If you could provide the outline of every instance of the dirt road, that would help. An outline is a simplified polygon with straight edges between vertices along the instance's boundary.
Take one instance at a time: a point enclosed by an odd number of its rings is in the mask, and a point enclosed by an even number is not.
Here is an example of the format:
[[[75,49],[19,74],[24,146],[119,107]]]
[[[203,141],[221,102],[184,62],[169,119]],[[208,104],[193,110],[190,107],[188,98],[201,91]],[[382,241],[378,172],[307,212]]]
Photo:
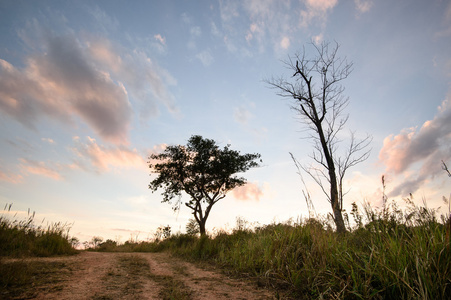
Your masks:
[[[58,261],[63,262],[68,270],[61,270],[58,286],[49,286],[39,289],[39,292],[33,295],[34,299],[216,299],[274,299],[273,295],[268,290],[257,288],[257,285],[241,280],[233,279],[216,272],[202,269],[192,264],[173,257],[165,253],[110,253],[84,252],[72,257],[48,258],[41,260]]]

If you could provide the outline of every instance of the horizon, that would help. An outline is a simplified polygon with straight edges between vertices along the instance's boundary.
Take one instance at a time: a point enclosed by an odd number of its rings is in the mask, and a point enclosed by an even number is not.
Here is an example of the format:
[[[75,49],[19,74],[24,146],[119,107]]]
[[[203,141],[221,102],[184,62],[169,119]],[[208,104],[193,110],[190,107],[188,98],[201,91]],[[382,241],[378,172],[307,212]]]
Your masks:
[[[371,154],[368,160],[350,169],[345,179],[345,185],[349,191],[343,205],[349,214],[352,202],[360,204],[366,201],[377,207],[382,205],[382,175],[386,180],[388,198],[402,205],[402,199],[411,196],[418,205],[425,199],[429,208],[441,208],[440,213],[450,212],[441,198],[451,196],[450,180],[442,167],[442,161],[451,166],[451,4],[444,1],[340,1],[336,0],[264,1],[176,1],[160,3],[136,1],[131,4],[119,2],[0,1],[0,36],[3,42],[0,48],[0,122],[3,129],[0,136],[0,206],[10,204],[18,216],[26,216],[28,209],[35,211],[37,221],[74,223],[70,234],[84,241],[96,236],[123,242],[140,232],[150,235],[160,226],[170,225],[173,232],[184,231],[191,214],[187,208],[174,215],[170,205],[161,202],[160,191],[153,193],[147,188],[151,178],[147,162],[150,155],[161,152],[166,145],[185,145],[190,136],[197,134],[216,141],[220,147],[231,144],[231,149],[246,153],[260,153],[264,166],[243,173],[249,184],[230,192],[214,206],[207,221],[207,231],[233,227],[237,217],[264,224],[308,217],[308,208],[302,194],[303,186],[289,152],[304,164],[309,164],[312,145],[305,127],[290,106],[292,102],[279,96],[264,82],[267,78],[292,75],[282,62],[303,48],[311,54],[308,42],[336,41],[340,46],[338,55],[353,62],[353,72],[342,84],[350,101],[346,111],[350,117],[343,134],[344,142],[350,129],[359,136],[372,135]],[[306,173],[304,177],[316,210],[322,216],[331,212],[330,203]]]

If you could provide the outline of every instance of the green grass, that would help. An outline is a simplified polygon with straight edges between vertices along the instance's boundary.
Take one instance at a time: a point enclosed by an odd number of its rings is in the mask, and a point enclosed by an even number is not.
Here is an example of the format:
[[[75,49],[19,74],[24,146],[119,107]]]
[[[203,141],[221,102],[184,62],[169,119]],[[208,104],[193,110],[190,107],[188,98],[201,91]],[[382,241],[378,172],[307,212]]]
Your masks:
[[[23,220],[11,219],[4,215],[0,215],[0,256],[17,257],[42,256],[67,255],[78,253],[72,246],[68,239],[68,233],[70,228],[67,224],[59,223],[53,223],[47,226],[36,226],[34,222],[35,214],[28,212],[27,218]],[[10,211],[12,205],[5,205],[5,211]]]
[[[128,249],[134,251],[168,251],[186,258],[214,263],[239,276],[257,277],[260,283],[265,283],[288,294],[294,298],[315,299],[451,299],[451,251],[445,225],[450,219],[437,220],[435,211],[409,202],[406,209],[402,210],[394,205],[379,212],[366,204],[362,213],[356,208],[353,213],[357,225],[348,225],[348,233],[341,235],[334,232],[328,221],[311,219],[302,222],[273,224],[247,229],[239,227],[230,233],[220,232],[213,237],[204,237],[200,238],[179,234],[157,243],[147,243],[129,244]]]

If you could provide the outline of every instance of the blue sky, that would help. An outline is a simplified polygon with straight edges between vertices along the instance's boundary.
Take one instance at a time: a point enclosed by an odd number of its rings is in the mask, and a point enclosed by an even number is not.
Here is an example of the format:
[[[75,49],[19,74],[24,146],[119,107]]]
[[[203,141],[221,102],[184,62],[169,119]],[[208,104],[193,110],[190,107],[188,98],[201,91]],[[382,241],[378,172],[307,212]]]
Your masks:
[[[350,115],[346,131],[355,130],[358,136],[373,135],[371,156],[367,161],[350,170],[345,183],[350,190],[345,200],[346,207],[355,202],[369,201],[377,206],[381,203],[381,175],[386,174],[389,198],[401,202],[410,192],[419,203],[424,197],[431,207],[443,206],[442,196],[449,196],[450,180],[441,168],[441,159],[451,165],[451,4],[447,1],[349,1],[323,0],[275,1],[9,1],[1,0],[0,5],[0,182],[0,203],[13,203],[13,209],[21,218],[29,208],[36,211],[39,220],[73,222],[71,233],[84,241],[95,235],[124,241],[132,236],[146,239],[160,225],[171,225],[174,231],[183,231],[191,213],[186,209],[174,214],[169,205],[160,203],[161,196],[146,189],[150,179],[147,158],[151,153],[159,153],[167,144],[185,144],[191,135],[198,134],[245,153],[261,153],[264,165],[247,172],[248,185],[232,192],[214,207],[207,223],[207,231],[234,225],[236,216],[264,224],[308,215],[299,176],[288,152],[293,153],[301,163],[308,163],[312,145],[288,100],[280,98],[263,80],[276,76],[292,76],[282,62],[305,46],[310,54],[309,42],[336,41],[340,44],[340,55],[355,63],[353,73],[344,83],[350,102],[347,111]],[[318,213],[326,214],[330,211],[328,203],[317,187],[305,176]]]

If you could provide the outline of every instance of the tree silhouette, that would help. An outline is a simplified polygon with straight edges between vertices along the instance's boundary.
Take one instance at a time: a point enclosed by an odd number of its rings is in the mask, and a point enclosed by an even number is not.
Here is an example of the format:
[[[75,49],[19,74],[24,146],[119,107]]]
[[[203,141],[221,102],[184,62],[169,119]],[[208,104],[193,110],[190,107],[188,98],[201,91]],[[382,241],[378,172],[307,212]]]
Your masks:
[[[352,63],[348,63],[346,59],[337,56],[339,45],[331,48],[329,43],[325,42],[319,45],[312,43],[316,55],[312,58],[308,58],[305,49],[285,62],[288,68],[294,72],[290,79],[284,78],[265,80],[270,86],[277,89],[279,96],[291,98],[294,100],[292,107],[310,130],[314,147],[312,156],[313,164],[301,166],[304,171],[309,174],[320,187],[325,194],[333,209],[334,219],[338,232],[345,232],[346,230],[342,214],[343,204],[343,198],[346,193],[343,189],[343,179],[347,170],[351,167],[367,159],[370,152],[366,150],[372,139],[368,136],[359,142],[352,131],[351,133],[348,146],[340,156],[339,151],[339,133],[343,130],[348,119],[348,115],[343,112],[348,103],[349,99],[343,96],[344,88],[340,83],[349,76],[352,70]]]
[[[194,217],[199,226],[200,234],[206,235],[205,224],[212,208],[217,202],[225,197],[227,192],[246,183],[246,178],[234,176],[234,174],[244,172],[253,167],[258,167],[256,159],[260,158],[260,154],[247,154],[241,155],[239,151],[231,150],[229,144],[221,150],[214,140],[205,139],[198,135],[193,135],[188,141],[187,145],[168,146],[163,153],[151,155],[149,165],[151,173],[155,173],[159,176],[150,182],[149,187],[153,192],[160,188],[164,189],[162,202],[171,203],[173,199],[177,198],[173,206],[175,211],[180,209],[182,192],[186,193],[191,199],[184,204],[191,209]],[[151,163],[154,159],[162,163]]]

